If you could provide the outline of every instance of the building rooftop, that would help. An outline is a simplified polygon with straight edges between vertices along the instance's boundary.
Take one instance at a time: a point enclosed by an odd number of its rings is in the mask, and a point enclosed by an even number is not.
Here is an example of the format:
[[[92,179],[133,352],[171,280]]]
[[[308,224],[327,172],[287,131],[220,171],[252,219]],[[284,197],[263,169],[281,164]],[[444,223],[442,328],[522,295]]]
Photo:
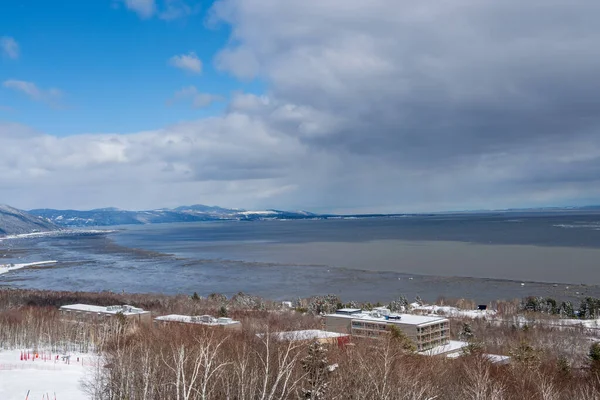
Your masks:
[[[325,316],[333,316],[345,318],[370,321],[385,322],[395,324],[424,325],[443,322],[448,320],[444,317],[425,316],[408,314],[394,314],[388,312],[386,316],[380,311],[384,311],[382,308],[371,312],[359,312],[350,314],[343,312],[337,312],[334,314],[328,314]]]
[[[494,364],[507,364],[511,361],[511,357],[509,356],[493,354],[484,354],[484,357]]]
[[[492,363],[497,364],[506,364],[510,363],[511,359],[511,357],[509,356],[484,353],[483,357]],[[447,354],[447,358],[455,359],[461,357],[462,353],[458,352],[454,352],[454,353]]]
[[[282,341],[299,341],[320,339],[324,339],[342,337],[346,337],[350,335],[336,332],[331,332],[314,329],[311,330],[303,330],[295,331],[277,332],[271,333],[271,336],[277,340]],[[266,334],[257,334],[257,336],[262,338]]]
[[[419,352],[419,354],[432,356],[453,353],[457,353],[463,348],[468,346],[467,342],[451,340],[447,343],[449,344],[434,347],[430,349]]]
[[[241,322],[233,320],[230,318],[216,318],[209,315],[195,316],[173,314],[169,315],[161,316],[154,319],[157,321],[172,322],[176,322],[194,324],[208,325],[212,326],[223,325],[230,325],[241,324]]]
[[[360,313],[362,310],[358,308],[341,308],[336,311],[336,313],[345,314],[347,314]]]
[[[74,304],[70,305],[65,305],[60,307],[60,310],[77,311],[93,313],[112,314],[122,313],[124,315],[143,314],[150,313],[148,311],[128,305],[99,306],[95,305],[81,304]]]

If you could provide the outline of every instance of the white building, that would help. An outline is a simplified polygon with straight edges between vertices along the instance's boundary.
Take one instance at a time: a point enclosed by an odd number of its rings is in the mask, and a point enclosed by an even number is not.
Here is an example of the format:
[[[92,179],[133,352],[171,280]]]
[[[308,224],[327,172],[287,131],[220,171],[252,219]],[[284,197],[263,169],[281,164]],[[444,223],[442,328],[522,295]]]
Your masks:
[[[360,309],[338,309],[335,314],[328,314],[324,316],[325,330],[335,332],[350,334],[354,337],[378,338],[389,334],[392,325],[400,329],[407,337],[413,341],[419,352],[435,347],[448,345],[449,341],[449,320],[443,317],[423,316],[407,314],[395,314],[385,307],[381,307],[365,313]]]
[[[59,308],[62,317],[74,320],[86,322],[105,322],[121,314],[127,321],[134,321],[146,324],[151,323],[151,313],[142,309],[128,305],[101,306],[84,304],[74,304],[70,305],[65,305]]]

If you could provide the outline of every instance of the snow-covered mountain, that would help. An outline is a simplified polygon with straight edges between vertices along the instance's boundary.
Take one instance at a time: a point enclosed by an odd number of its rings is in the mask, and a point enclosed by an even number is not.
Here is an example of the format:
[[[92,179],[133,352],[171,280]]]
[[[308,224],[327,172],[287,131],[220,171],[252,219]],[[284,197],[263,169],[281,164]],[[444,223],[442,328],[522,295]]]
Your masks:
[[[39,216],[32,215],[24,211],[5,205],[0,205],[0,237],[8,235],[23,234],[37,232],[45,232],[59,230],[58,226]]]
[[[295,219],[318,218],[318,215],[303,211],[294,212],[275,210],[266,210],[252,211],[200,205],[178,207],[173,209],[161,209],[141,211],[132,211],[109,208],[96,209],[87,211],[43,209],[30,210],[31,214],[47,219],[60,226],[74,227],[93,226],[108,226],[134,224],[143,224],[227,220],[253,220],[276,219]]]

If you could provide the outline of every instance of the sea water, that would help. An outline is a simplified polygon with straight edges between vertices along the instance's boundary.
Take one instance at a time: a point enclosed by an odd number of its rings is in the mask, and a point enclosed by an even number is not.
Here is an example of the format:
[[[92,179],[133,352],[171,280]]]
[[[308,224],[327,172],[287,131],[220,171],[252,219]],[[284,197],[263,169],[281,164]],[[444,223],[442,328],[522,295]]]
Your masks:
[[[336,294],[344,300],[387,301],[402,294],[411,299],[418,295],[431,301],[439,297],[473,299],[479,302],[536,295],[575,300],[584,296],[600,296],[600,215],[575,213],[442,215],[377,218],[313,220],[229,221],[115,227],[116,231],[105,234],[7,240],[0,243],[0,253],[7,262],[24,262],[50,259],[59,261],[55,266],[27,268],[0,275],[0,286],[71,290],[99,290],[198,294],[220,293],[231,295],[241,291],[275,299],[290,299],[328,293]]]

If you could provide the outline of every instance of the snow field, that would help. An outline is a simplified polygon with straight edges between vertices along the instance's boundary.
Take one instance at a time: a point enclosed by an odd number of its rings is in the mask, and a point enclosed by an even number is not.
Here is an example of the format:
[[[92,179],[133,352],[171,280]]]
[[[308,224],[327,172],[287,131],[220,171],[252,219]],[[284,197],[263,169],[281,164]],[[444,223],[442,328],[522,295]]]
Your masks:
[[[30,391],[28,400],[39,400],[49,395],[51,400],[62,400],[82,400],[88,398],[81,388],[80,381],[84,378],[89,377],[94,369],[94,365],[97,361],[97,357],[90,354],[70,353],[70,363],[63,360],[64,354],[58,354],[60,359],[56,360],[57,353],[45,352],[46,361],[41,353],[37,359],[21,360],[22,350],[0,350],[0,400],[25,400],[28,390]],[[34,351],[30,349],[25,352],[33,355]]]

